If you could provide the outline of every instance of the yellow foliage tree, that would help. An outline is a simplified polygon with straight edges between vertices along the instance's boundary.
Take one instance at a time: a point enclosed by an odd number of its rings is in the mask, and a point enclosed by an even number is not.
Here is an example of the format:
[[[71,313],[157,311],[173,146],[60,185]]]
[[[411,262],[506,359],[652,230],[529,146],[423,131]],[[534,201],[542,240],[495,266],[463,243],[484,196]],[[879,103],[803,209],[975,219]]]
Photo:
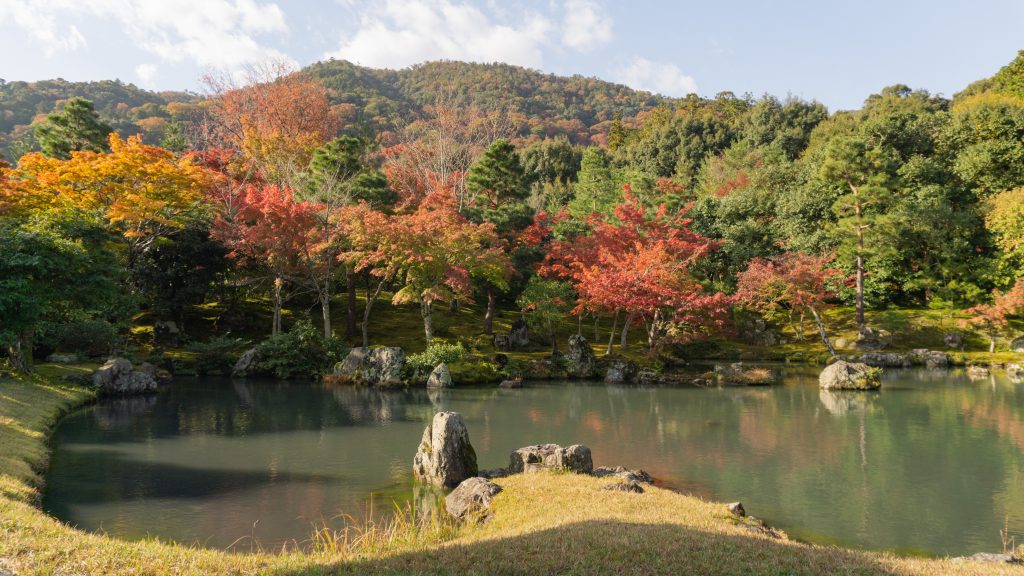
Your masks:
[[[112,133],[109,138],[111,153],[101,153],[81,151],[72,152],[69,160],[49,158],[37,153],[24,155],[15,170],[8,170],[5,178],[0,178],[0,213],[28,214],[43,210],[71,210],[97,213],[106,219],[112,228],[122,234],[128,243],[128,266],[157,239],[183,227],[185,220],[198,209],[211,178],[207,170],[195,164],[190,157],[178,158],[168,150],[143,144],[139,136],[123,139]]]

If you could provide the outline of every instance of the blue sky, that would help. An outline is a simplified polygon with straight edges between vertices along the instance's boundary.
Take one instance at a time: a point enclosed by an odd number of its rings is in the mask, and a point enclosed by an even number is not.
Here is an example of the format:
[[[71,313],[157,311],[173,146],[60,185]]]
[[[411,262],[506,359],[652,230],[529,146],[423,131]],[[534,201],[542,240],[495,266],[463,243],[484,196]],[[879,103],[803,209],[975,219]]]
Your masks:
[[[950,96],[972,81],[992,74],[1024,48],[1024,0],[931,1],[905,0],[837,2],[798,0],[663,2],[592,0],[35,0],[0,0],[0,79],[31,80],[60,77],[70,80],[119,79],[152,89],[200,89],[199,77],[208,69],[235,71],[272,59],[284,59],[299,67],[332,56],[376,67],[401,68],[424,60],[447,59],[508,62],[555,73],[593,76],[672,96],[694,91],[707,97],[723,91],[817,99],[833,109],[858,108],[866,96],[896,82]]]

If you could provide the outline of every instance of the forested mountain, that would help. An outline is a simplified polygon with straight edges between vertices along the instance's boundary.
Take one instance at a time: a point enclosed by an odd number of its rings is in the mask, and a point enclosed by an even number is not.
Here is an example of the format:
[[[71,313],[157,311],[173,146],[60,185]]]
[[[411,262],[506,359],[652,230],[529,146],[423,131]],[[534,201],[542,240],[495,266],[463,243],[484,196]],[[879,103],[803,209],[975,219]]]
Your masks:
[[[348,124],[368,133],[398,130],[428,113],[425,108],[439,101],[455,107],[506,112],[518,137],[567,135],[573,142],[590,143],[594,135],[605,132],[616,117],[628,120],[645,111],[670,100],[621,85],[582,76],[563,77],[505,64],[480,64],[457,62],[430,62],[399,70],[371,69],[343,61],[332,60],[312,65],[302,71],[320,79],[329,90],[332,104],[343,107]],[[0,81],[0,148],[10,161],[35,146],[29,126],[46,114],[60,108],[67,99],[76,96],[91,100],[102,118],[124,136],[142,133],[146,142],[159,144],[169,123],[191,121],[200,96],[185,92],[153,92],[120,81],[74,82],[59,79],[34,82]]]

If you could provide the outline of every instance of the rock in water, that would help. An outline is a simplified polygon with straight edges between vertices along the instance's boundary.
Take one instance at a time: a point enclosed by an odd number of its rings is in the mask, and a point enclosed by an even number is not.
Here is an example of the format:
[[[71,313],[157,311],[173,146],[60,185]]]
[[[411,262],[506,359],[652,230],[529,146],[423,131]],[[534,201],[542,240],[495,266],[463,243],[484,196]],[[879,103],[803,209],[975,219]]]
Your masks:
[[[93,373],[93,382],[100,390],[102,394],[120,396],[154,392],[158,389],[158,384],[153,375],[146,370],[135,370],[129,360],[122,358],[111,358]]]
[[[453,386],[449,368],[446,363],[441,363],[435,367],[429,376],[426,384],[428,388],[445,388]]]
[[[470,443],[468,432],[461,415],[454,412],[437,412],[425,430],[413,463],[414,478],[424,482],[453,489],[464,480],[477,475],[478,470],[475,451]]]
[[[445,507],[449,514],[460,520],[473,519],[481,520],[486,518],[491,503],[494,497],[502,491],[501,487],[485,478],[477,477],[471,477],[460,483],[445,499]]]
[[[520,448],[512,452],[508,470],[509,474],[538,472],[544,470],[566,470],[578,473],[590,474],[593,470],[592,454],[589,448],[582,445],[572,445],[564,448],[556,444],[545,444]]]
[[[574,335],[569,338],[568,345],[568,350],[566,355],[567,367],[567,371],[570,376],[582,378],[589,378],[596,375],[597,367],[597,363],[596,358],[589,344],[585,338],[580,335]]]
[[[244,377],[250,374],[254,369],[259,359],[258,348],[253,347],[242,354],[236,362],[232,370],[232,376],[237,377]]]
[[[398,347],[374,348],[356,347],[351,350],[344,360],[336,364],[333,373],[337,380],[374,386],[392,386],[401,384],[401,373],[404,366],[405,356],[404,351]]]
[[[819,377],[819,384],[822,389],[833,390],[875,390],[880,388],[879,370],[873,369],[862,363],[853,363],[840,360],[824,368]]]

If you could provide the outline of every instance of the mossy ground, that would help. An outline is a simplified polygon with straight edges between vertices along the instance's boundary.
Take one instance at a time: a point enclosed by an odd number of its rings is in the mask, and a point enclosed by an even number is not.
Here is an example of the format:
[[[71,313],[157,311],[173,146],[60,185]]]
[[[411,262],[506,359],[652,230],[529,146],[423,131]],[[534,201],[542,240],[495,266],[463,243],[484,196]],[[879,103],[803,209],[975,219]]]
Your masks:
[[[94,397],[90,390],[59,382],[58,375],[90,367],[42,367],[37,375],[0,377],[0,570],[18,574],[144,575],[229,574],[315,575],[320,574],[836,574],[1024,574],[1024,568],[945,560],[914,559],[771,539],[748,530],[727,513],[723,505],[652,487],[642,494],[599,490],[610,481],[570,474],[520,475],[498,480],[504,491],[495,499],[493,519],[485,524],[416,531],[407,523],[387,528],[361,528],[347,537],[320,535],[321,546],[311,552],[255,553],[240,554],[194,548],[155,540],[129,542],[76,530],[44,514],[35,504],[47,455],[46,436],[60,414]]]

